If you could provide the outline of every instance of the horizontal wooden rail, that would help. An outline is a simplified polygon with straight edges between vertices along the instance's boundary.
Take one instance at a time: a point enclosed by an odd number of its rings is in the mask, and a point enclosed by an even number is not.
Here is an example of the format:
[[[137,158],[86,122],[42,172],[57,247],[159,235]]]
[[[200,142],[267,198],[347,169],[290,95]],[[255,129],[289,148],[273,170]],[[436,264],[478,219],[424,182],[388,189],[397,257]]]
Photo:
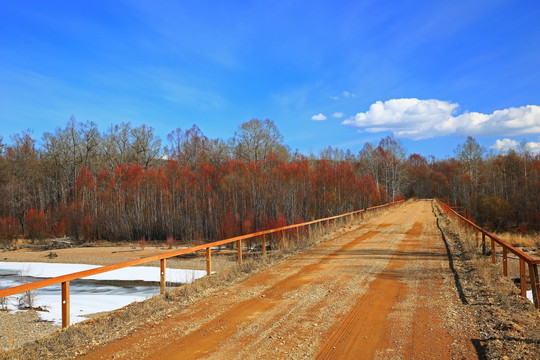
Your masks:
[[[190,247],[185,249],[177,250],[161,254],[100,267],[59,276],[4,289],[0,289],[0,298],[18,294],[57,284],[62,284],[62,327],[69,326],[69,282],[74,280],[115,270],[160,260],[160,286],[161,292],[165,292],[165,271],[166,259],[177,256],[195,252],[206,249],[207,267],[207,274],[211,274],[211,248],[231,243],[237,243],[238,255],[238,262],[242,263],[242,257],[241,244],[243,240],[259,237],[263,237],[263,254],[266,254],[265,242],[267,234],[271,234],[280,232],[282,235],[285,230],[295,229],[306,226],[308,227],[308,233],[311,233],[310,225],[333,220],[349,216],[359,215],[365,212],[397,204],[403,202],[403,200],[371,207],[335,216],[315,220],[257,232]]]
[[[464,217],[468,219],[468,212],[466,207],[451,207],[452,210],[464,210],[464,215],[465,213]]]
[[[528,263],[531,288],[535,307],[540,309],[540,286],[538,272],[538,264],[540,264],[540,259],[535,259],[508,243],[477,225],[472,221],[456,212],[455,207],[451,207],[437,199],[437,202],[445,212],[456,217],[464,227],[475,230],[476,234],[477,247],[479,241],[478,234],[482,233],[482,254],[486,255],[486,237],[490,239],[490,245],[492,262],[496,264],[496,251],[495,244],[502,246],[502,256],[503,274],[508,277],[508,251],[517,256],[520,262],[520,279],[521,295],[526,297],[526,284],[525,263]]]

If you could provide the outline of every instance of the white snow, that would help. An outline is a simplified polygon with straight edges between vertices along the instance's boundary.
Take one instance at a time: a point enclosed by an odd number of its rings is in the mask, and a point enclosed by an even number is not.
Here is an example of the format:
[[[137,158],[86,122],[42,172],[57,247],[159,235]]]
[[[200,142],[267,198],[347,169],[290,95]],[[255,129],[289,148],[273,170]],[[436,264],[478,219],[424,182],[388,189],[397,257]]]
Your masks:
[[[100,267],[95,265],[79,264],[46,263],[0,262],[0,269],[12,270],[22,272],[22,275],[41,278],[49,278]],[[100,274],[86,277],[83,279],[102,280],[129,280],[156,281],[160,280],[160,267],[138,266],[134,266],[115,270]],[[171,269],[166,269],[166,282],[185,283],[191,282],[205,275],[207,271],[199,270]]]
[[[533,303],[534,303],[533,297],[532,290],[527,290],[526,293],[528,299]]]
[[[134,302],[144,301],[153,295],[113,295],[79,294],[70,294],[70,323],[73,324],[87,319],[87,315],[106,311],[110,311],[121,308]],[[61,307],[61,299],[60,294],[54,295],[48,295],[38,294],[37,299],[38,305],[44,306],[49,312],[37,312],[43,320],[50,321],[57,325],[61,325],[62,316]],[[158,288],[154,296],[160,292]]]
[[[136,301],[142,301],[159,293],[159,286],[147,286],[144,282],[159,282],[160,276],[160,267],[136,266],[116,270],[84,278],[84,280],[96,280],[91,283],[86,282],[82,283],[70,282],[70,312],[71,324],[86,320],[85,315],[117,309]],[[100,267],[94,265],[78,264],[36,263],[0,262],[0,272],[1,288],[13,287],[21,283],[20,275],[38,279],[31,279],[28,281],[36,281],[42,278],[48,278]],[[51,321],[58,325],[61,325],[61,305],[60,284],[43,288],[35,291],[36,297],[35,306],[42,306],[49,312],[38,312],[43,320]],[[188,283],[206,275],[206,271],[198,270],[172,269],[166,268],[166,282],[171,283]],[[9,310],[16,311],[20,294],[8,297]],[[111,281],[131,281],[127,285],[110,283]],[[101,281],[109,281],[104,283],[100,284]],[[13,276],[5,276],[9,273]]]

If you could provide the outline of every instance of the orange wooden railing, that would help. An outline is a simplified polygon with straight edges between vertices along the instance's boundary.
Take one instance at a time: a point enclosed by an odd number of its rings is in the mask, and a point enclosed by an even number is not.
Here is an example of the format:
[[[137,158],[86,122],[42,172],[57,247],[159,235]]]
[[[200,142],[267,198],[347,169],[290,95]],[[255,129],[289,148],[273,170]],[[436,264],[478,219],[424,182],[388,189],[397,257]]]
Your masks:
[[[62,328],[66,327],[70,325],[70,297],[69,287],[70,281],[123,268],[155,261],[160,260],[160,290],[162,294],[165,290],[166,259],[176,256],[191,253],[205,249],[206,255],[207,274],[211,274],[211,248],[231,243],[237,243],[238,263],[242,263],[242,240],[260,237],[262,237],[262,248],[263,256],[266,255],[266,235],[276,233],[280,233],[283,242],[285,230],[296,229],[296,237],[299,237],[299,228],[307,226],[308,236],[311,236],[311,225],[316,224],[321,224],[345,217],[361,217],[365,211],[370,211],[403,202],[402,200],[343,214],[311,221],[253,233],[213,242],[152,256],[104,266],[97,268],[68,274],[38,281],[0,290],[0,298],[38,289],[61,283],[62,319]]]
[[[467,218],[457,213],[454,209],[438,200],[436,201],[446,213],[457,218],[461,225],[467,229],[475,231],[476,247],[480,246],[479,234],[482,234],[482,240],[481,247],[483,255],[486,255],[486,238],[490,238],[492,264],[496,264],[496,244],[502,248],[502,258],[503,274],[508,277],[508,251],[519,257],[520,269],[520,283],[521,295],[526,297],[527,284],[526,277],[526,263],[528,266],[531,288],[533,296],[533,301],[536,308],[540,308],[540,287],[538,269],[538,264],[540,264],[540,259],[535,259],[518,249],[480,227]]]

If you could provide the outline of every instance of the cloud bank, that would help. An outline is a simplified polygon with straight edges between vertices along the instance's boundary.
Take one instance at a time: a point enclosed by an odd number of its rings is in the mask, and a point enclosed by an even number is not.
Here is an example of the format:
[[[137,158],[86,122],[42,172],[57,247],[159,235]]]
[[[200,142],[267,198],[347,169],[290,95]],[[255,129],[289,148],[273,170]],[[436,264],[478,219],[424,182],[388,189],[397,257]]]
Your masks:
[[[459,104],[435,99],[423,100],[412,98],[402,98],[400,99],[392,99],[384,102],[378,101],[370,106],[368,111],[358,113],[354,116],[343,121],[342,124],[360,128],[360,131],[372,133],[390,131],[397,137],[417,140],[447,135],[476,136],[519,136],[535,134],[540,134],[540,106],[531,105],[494,111],[491,115],[475,112],[466,112],[460,115],[456,114]]]
[[[495,144],[489,148],[496,150],[500,152],[506,152],[510,150],[518,150],[521,146],[520,142],[506,138],[496,140]],[[524,149],[534,154],[540,153],[540,142],[528,142],[524,144]]]

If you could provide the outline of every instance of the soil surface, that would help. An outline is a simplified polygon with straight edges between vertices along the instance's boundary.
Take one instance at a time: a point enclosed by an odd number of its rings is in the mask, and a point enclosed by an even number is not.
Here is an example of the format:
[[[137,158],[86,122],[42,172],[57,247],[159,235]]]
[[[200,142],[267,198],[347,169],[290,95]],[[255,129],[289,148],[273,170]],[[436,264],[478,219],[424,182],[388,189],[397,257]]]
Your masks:
[[[16,250],[4,250],[0,251],[0,262],[36,262],[59,263],[103,265],[108,265],[161,254],[173,251],[177,249],[176,247],[147,247],[143,248],[132,246],[97,246],[95,247],[79,247],[49,250],[24,249]],[[206,261],[204,251],[196,253],[188,254],[181,257],[172,258],[167,260],[167,267],[174,268],[202,270],[206,270]],[[212,270],[217,271],[232,266],[236,263],[236,252],[223,249],[221,250],[214,250],[212,256]],[[140,265],[143,266],[159,266],[159,262],[157,261]]]
[[[461,299],[449,261],[447,249],[437,226],[431,202],[421,201],[406,204],[367,222],[357,229],[337,237],[256,274],[225,290],[216,291],[159,322],[149,323],[126,337],[90,351],[81,359],[193,359],[197,358],[220,359],[370,359],[474,359],[479,358],[477,320],[469,307]]]

